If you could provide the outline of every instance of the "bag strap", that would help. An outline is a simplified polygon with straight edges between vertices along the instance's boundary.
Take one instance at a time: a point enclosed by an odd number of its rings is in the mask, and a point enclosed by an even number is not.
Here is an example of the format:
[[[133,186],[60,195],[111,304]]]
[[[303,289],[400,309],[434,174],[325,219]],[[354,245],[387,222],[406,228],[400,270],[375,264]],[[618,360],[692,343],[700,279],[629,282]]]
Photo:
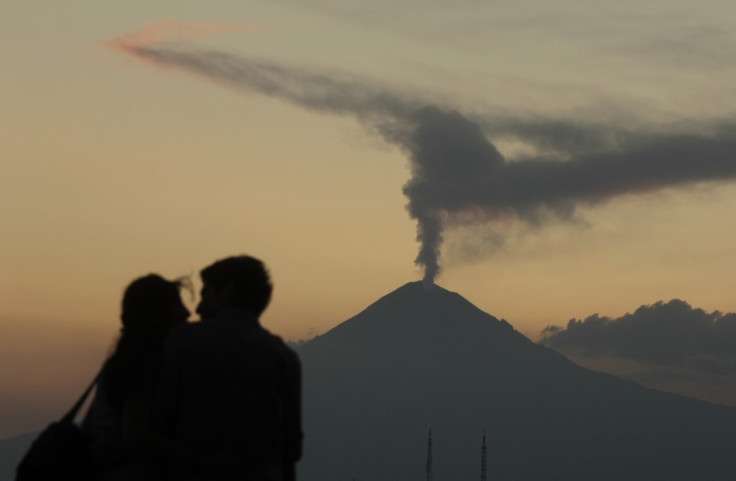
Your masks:
[[[68,412],[64,416],[60,421],[61,423],[65,423],[69,424],[73,423],[79,411],[95,386],[100,378],[103,370],[100,370],[81,396]]]

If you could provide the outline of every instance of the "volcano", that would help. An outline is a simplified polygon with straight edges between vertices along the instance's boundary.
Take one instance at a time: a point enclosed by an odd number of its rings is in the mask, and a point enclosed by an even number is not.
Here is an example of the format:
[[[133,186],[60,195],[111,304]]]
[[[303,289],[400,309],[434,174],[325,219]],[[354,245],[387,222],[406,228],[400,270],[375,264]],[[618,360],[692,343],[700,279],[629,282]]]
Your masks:
[[[433,481],[452,481],[481,479],[481,443],[485,433],[487,445],[487,479],[524,481],[657,480],[732,480],[736,474],[736,409],[644,388],[634,383],[579,367],[561,355],[526,338],[505,321],[485,313],[459,295],[436,285],[428,290],[420,281],[402,286],[328,332],[298,347],[303,366],[305,451],[299,467],[299,481],[420,481],[426,478],[427,434],[432,430],[433,454],[432,471]]]

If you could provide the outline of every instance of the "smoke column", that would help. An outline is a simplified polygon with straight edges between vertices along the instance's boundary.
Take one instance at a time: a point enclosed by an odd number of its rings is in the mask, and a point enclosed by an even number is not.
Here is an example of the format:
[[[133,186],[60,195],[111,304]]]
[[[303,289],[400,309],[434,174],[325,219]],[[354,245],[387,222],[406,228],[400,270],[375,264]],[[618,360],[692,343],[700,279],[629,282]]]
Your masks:
[[[572,216],[579,205],[601,203],[621,195],[649,192],[671,187],[681,187],[704,181],[723,181],[736,179],[736,129],[731,122],[716,126],[707,134],[628,132],[624,130],[606,132],[600,128],[560,121],[505,119],[487,115],[465,116],[444,106],[430,106],[430,98],[341,72],[290,66],[270,61],[234,55],[225,52],[199,50],[190,45],[173,46],[162,43],[130,42],[131,36],[125,36],[126,42],[112,41],[109,46],[155,65],[191,72],[240,89],[281,99],[314,111],[354,117],[408,154],[411,166],[411,177],[404,187],[409,214],[417,221],[417,239],[421,247],[415,262],[423,268],[425,285],[431,286],[439,272],[443,228],[448,220],[459,222],[492,222],[504,219],[515,219],[534,224]],[[495,135],[514,137],[551,155],[512,162],[505,158],[487,138]]]

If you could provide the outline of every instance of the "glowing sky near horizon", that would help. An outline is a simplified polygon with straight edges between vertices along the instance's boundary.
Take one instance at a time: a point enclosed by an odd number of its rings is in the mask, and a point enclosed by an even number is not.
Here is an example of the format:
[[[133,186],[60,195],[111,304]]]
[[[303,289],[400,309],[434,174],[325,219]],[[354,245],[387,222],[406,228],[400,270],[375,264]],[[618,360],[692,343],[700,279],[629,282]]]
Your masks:
[[[417,250],[415,224],[407,212],[402,188],[412,175],[406,154],[350,117],[306,110],[281,100],[237,90],[174,70],[152,69],[100,46],[163,20],[173,46],[191,45],[318,71],[343,72],[435,100],[469,115],[493,111],[497,119],[554,122],[605,132],[622,128],[663,133],[703,133],[726,126],[736,118],[736,55],[736,4],[720,1],[643,4],[639,2],[479,2],[376,2],[363,6],[323,0],[314,3],[220,1],[206,5],[188,0],[97,5],[67,5],[30,0],[10,3],[0,21],[0,57],[6,62],[0,88],[3,114],[0,118],[0,220],[4,226],[0,252],[0,354],[7,412],[20,409],[32,399],[55,396],[58,404],[44,403],[37,412],[50,415],[80,390],[106,353],[116,333],[119,297],[127,281],[153,270],[169,277],[193,274],[217,258],[244,251],[262,258],[270,265],[277,291],[263,324],[289,340],[304,339],[328,330],[394,289],[423,275],[413,263]],[[546,326],[597,313],[617,317],[642,305],[677,297],[709,311],[736,312],[735,280],[736,184],[721,181],[624,197],[600,205],[582,206],[573,218],[532,226],[512,221],[492,229],[483,224],[448,225],[441,254],[442,272],[436,281],[533,338]],[[536,154],[530,145],[499,133],[493,143],[508,159],[517,160]],[[30,429],[28,421],[13,419],[0,422],[0,437]]]

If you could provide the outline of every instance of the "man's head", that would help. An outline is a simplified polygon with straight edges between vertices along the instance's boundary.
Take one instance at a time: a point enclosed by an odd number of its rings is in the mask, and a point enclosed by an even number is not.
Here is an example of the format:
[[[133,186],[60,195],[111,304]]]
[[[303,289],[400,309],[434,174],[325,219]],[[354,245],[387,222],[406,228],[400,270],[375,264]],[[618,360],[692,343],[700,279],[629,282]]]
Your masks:
[[[246,308],[258,316],[265,310],[271,298],[272,286],[268,272],[261,260],[248,256],[242,255],[222,259],[203,269],[200,274],[203,284],[200,303],[197,307],[197,311],[203,319],[216,315],[222,308],[230,306]]]

